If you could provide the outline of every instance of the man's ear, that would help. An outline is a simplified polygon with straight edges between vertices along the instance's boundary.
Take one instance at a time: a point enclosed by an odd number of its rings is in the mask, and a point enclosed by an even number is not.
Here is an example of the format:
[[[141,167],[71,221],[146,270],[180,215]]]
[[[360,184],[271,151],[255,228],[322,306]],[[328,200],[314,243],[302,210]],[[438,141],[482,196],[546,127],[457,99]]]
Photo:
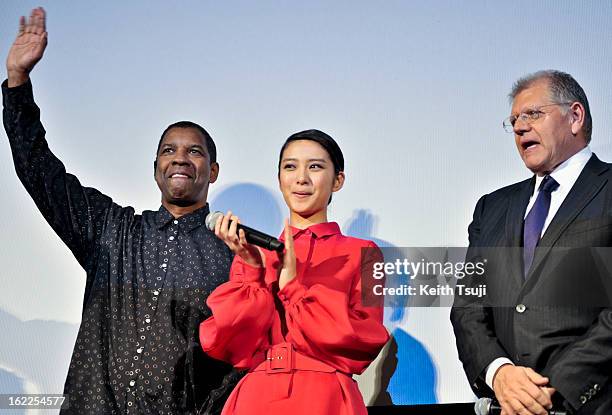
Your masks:
[[[571,119],[571,129],[573,134],[576,135],[580,131],[581,131],[584,125],[585,117],[585,109],[583,105],[578,102],[574,102],[570,107],[569,112]]]
[[[209,183],[213,183],[217,180],[219,172],[219,165],[217,162],[213,162],[210,166],[210,176]]]

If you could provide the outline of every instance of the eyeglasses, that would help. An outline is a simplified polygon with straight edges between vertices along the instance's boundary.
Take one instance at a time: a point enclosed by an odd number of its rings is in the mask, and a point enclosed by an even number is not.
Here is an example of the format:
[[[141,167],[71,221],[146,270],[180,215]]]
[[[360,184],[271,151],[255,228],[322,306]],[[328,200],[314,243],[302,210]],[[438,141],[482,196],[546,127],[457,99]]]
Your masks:
[[[527,110],[522,112],[517,115],[510,116],[503,121],[503,127],[506,132],[510,133],[514,133],[514,127],[515,123],[519,120],[528,124],[531,124],[546,114],[543,110],[542,112],[541,109],[546,107],[558,105],[569,105],[573,102],[564,102],[562,103],[555,103],[544,105]]]

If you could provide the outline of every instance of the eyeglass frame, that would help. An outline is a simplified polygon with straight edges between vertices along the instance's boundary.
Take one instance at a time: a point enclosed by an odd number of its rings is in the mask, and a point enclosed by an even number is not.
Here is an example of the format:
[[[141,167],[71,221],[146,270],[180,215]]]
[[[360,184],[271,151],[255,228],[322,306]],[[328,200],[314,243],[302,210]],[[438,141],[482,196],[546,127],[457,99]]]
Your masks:
[[[510,133],[514,133],[514,125],[519,119],[524,122],[530,125],[534,122],[541,118],[542,115],[548,114],[540,109],[550,106],[561,105],[570,105],[574,103],[574,101],[570,102],[553,103],[542,105],[537,107],[531,108],[529,110],[520,112],[517,116],[512,115],[504,119],[502,123],[503,128],[505,132]]]

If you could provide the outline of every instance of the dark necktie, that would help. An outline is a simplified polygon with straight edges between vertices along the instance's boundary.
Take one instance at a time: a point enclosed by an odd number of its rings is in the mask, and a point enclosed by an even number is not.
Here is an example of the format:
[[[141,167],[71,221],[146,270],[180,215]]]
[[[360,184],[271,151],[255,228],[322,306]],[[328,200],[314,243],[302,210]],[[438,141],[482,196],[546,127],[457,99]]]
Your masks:
[[[560,185],[551,177],[547,174],[540,184],[538,196],[535,202],[524,221],[524,231],[523,235],[524,249],[523,255],[524,263],[524,277],[526,279],[534,258],[535,250],[539,240],[549,211],[551,200],[551,194]]]

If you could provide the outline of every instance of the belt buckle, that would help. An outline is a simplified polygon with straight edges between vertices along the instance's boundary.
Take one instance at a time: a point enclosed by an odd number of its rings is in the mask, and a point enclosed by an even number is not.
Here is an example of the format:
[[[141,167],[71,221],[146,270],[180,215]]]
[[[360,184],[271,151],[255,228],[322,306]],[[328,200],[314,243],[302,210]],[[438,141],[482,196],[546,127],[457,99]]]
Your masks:
[[[266,354],[266,373],[270,374],[277,373],[291,373],[294,367],[293,345],[289,343],[282,343],[269,348]]]

